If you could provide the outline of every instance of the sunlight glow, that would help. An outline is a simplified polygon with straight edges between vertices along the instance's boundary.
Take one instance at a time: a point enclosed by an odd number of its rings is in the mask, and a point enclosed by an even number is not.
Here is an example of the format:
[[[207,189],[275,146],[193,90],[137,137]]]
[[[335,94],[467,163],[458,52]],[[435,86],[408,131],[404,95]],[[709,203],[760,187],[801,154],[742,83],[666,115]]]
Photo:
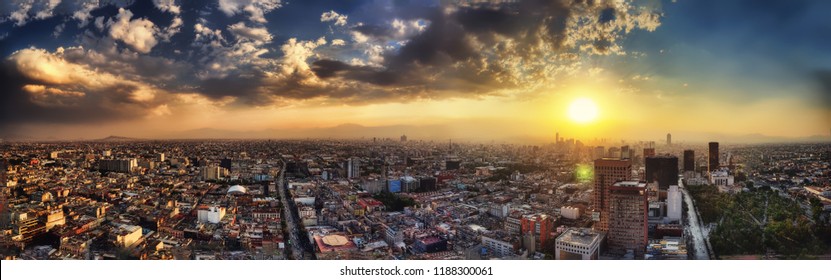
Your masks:
[[[593,121],[597,118],[598,114],[598,108],[596,104],[590,99],[586,98],[578,98],[571,103],[567,111],[569,118],[578,123],[588,123]]]

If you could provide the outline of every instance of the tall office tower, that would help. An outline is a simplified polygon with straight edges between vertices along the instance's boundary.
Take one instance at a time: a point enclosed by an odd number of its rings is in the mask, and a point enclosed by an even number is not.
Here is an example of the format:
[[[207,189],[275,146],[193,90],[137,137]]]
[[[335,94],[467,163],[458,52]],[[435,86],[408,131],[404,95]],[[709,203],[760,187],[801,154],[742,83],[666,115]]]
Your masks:
[[[401,137],[400,135],[400,142],[406,142],[408,138],[407,137],[406,135],[402,135]]]
[[[221,161],[219,166],[223,168],[228,169],[230,172],[232,164],[232,160],[227,158],[219,160]]]
[[[10,224],[10,214],[9,203],[5,187],[2,189],[0,189],[0,230],[5,230]],[[0,172],[5,172],[5,170],[1,170]]]
[[[669,132],[666,137],[666,143],[668,146],[672,145],[671,136],[671,135]]]
[[[630,147],[627,145],[623,145],[625,146],[621,146],[620,158],[623,159],[631,159],[630,151]]]
[[[671,185],[669,188],[667,198],[667,218],[671,221],[680,221],[682,217],[682,195],[680,191],[678,185]]]
[[[559,138],[560,140],[559,135],[559,134],[560,133],[556,132],[555,137],[555,143],[559,143]]]
[[[683,161],[683,170],[686,171],[695,171],[695,159],[694,150],[684,150]]]
[[[624,255],[630,250],[633,252],[636,259],[643,259],[646,249],[648,234],[648,196],[646,188],[646,183],[635,181],[621,181],[613,184],[609,188],[609,207],[610,213],[609,226],[607,237],[610,253],[618,255]]]
[[[658,181],[659,190],[667,190],[670,185],[676,185],[678,182],[678,157],[666,154],[668,155],[661,155],[649,157],[645,159],[645,175],[646,182],[653,183],[651,182]]]
[[[160,153],[155,157],[157,157],[157,161],[164,162],[165,160],[165,155],[164,153]]]
[[[347,166],[347,174],[348,178],[355,178],[360,176],[360,166],[359,162],[360,162],[359,158],[355,157],[348,159]]]
[[[595,223],[595,229],[602,231],[608,231],[609,217],[608,205],[609,199],[609,186],[618,181],[627,180],[632,180],[632,166],[630,160],[622,160],[614,158],[603,158],[594,161],[594,180],[593,203],[594,210],[592,216]]]
[[[709,142],[709,152],[708,167],[708,171],[713,171],[719,168],[719,143],[717,142]]]
[[[653,148],[644,148],[643,153],[643,158],[645,159],[652,156],[655,156],[655,149]]]

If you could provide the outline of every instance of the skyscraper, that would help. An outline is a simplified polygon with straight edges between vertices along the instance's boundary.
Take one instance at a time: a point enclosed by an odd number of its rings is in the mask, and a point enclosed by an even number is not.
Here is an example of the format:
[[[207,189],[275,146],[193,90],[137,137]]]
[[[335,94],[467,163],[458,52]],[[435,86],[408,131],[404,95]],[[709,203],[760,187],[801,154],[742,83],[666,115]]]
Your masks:
[[[613,158],[603,158],[594,161],[594,181],[593,204],[594,209],[592,216],[595,223],[595,229],[602,231],[608,231],[609,217],[609,203],[609,187],[617,181],[632,179],[632,166],[630,161]]]
[[[695,171],[695,159],[694,150],[684,150],[683,161],[683,170],[686,171]]]
[[[347,161],[347,177],[350,178],[355,178],[360,176],[360,163],[359,158],[355,157],[351,158]]]
[[[610,216],[607,235],[609,246],[609,251],[614,254],[623,255],[629,250],[633,251],[636,259],[642,259],[645,253],[648,235],[648,197],[646,187],[646,183],[635,181],[622,181],[613,184],[609,188],[609,196],[610,194],[609,204]]]
[[[536,244],[535,248],[539,251],[548,243],[551,237],[551,233],[554,227],[553,224],[553,218],[545,214],[537,214],[533,215],[526,215],[521,218],[521,231],[523,235],[529,235],[533,236]]]
[[[668,146],[672,145],[671,136],[671,135],[669,132],[666,137],[667,138],[666,141]]]
[[[645,158],[645,180],[650,183],[657,181],[660,190],[664,190],[668,189],[670,185],[676,185],[678,181],[678,158],[675,156],[666,154],[668,155],[659,155]]]
[[[708,167],[708,171],[713,171],[719,168],[719,143],[717,142],[709,142],[709,150]]]

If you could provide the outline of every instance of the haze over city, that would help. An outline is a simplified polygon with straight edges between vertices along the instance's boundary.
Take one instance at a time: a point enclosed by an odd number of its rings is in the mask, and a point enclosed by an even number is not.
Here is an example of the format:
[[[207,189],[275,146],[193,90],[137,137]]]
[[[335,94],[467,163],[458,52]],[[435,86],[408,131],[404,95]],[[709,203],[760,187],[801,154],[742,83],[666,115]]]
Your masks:
[[[465,1],[217,1],[83,1],[33,5],[25,0],[0,3],[1,96],[0,136],[9,139],[95,139],[114,135],[138,138],[343,138],[412,136],[419,139],[462,139],[484,141],[549,142],[555,132],[586,141],[597,138],[656,140],[671,131],[679,141],[704,142],[715,138],[730,142],[822,141],[831,138],[831,54],[827,52],[829,19],[823,11],[831,9],[826,1],[791,1],[780,3],[701,1],[572,1],[522,1],[518,4],[483,3],[467,5]],[[568,114],[577,100],[588,100],[597,113],[586,121]]]

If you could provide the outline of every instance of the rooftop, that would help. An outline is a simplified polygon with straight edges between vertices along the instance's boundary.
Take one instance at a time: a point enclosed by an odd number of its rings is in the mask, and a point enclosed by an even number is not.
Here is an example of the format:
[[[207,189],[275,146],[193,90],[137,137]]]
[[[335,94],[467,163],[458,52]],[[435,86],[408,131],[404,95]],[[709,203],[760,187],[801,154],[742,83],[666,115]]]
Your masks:
[[[590,246],[597,243],[601,242],[605,235],[605,234],[601,232],[597,232],[590,229],[584,228],[570,228],[556,239],[558,243],[561,242],[578,245],[585,246]]]
[[[645,182],[635,181],[618,181],[620,182],[616,182],[613,186],[618,187],[631,187],[644,188],[646,187],[646,183]]]

